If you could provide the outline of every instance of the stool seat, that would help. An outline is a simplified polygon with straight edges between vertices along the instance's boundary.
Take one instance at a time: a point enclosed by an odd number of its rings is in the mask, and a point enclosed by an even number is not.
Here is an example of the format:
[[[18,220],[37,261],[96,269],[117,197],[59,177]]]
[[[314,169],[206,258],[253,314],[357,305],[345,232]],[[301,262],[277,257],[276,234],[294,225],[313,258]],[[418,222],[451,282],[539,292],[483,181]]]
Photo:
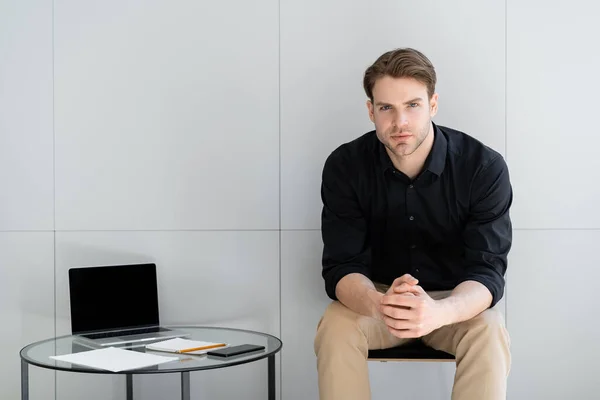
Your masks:
[[[389,361],[405,361],[440,362],[454,362],[455,358],[453,355],[440,350],[436,350],[426,345],[420,340],[416,340],[409,343],[399,346],[387,349],[373,350],[369,350],[368,357],[368,361],[380,361],[384,362]]]

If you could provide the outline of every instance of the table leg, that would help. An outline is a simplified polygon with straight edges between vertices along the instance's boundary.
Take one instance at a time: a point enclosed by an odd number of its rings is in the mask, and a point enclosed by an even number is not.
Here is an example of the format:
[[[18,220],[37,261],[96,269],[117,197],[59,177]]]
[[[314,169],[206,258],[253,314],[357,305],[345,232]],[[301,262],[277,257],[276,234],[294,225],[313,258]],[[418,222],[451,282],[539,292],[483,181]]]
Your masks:
[[[276,392],[275,377],[276,373],[275,368],[275,355],[273,355],[268,357],[268,399],[271,400],[275,400],[276,398]]]
[[[190,377],[189,372],[182,372],[181,375],[181,399],[184,400],[190,400]]]
[[[131,374],[127,374],[126,377],[126,399],[129,400],[133,400],[133,377]]]
[[[27,363],[23,360],[21,360],[21,399],[24,400],[29,400],[29,388],[28,367],[28,363]]]

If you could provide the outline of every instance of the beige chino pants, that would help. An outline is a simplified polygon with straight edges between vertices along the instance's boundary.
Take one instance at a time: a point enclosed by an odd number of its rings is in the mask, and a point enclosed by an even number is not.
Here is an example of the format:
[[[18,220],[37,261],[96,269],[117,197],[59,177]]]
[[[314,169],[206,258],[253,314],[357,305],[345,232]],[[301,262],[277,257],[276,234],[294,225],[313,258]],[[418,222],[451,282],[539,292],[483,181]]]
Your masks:
[[[371,398],[367,361],[368,350],[390,348],[409,342],[414,339],[400,339],[392,335],[381,321],[355,313],[339,302],[334,300],[327,308],[318,325],[314,344],[317,360],[320,400],[367,400]],[[510,346],[510,339],[501,313],[494,307],[483,312],[470,320],[442,327],[423,337],[424,343],[433,348],[454,354],[456,358],[456,371],[451,400],[505,400],[507,379],[511,365]],[[450,291],[428,293],[434,300],[449,296]],[[402,386],[397,387],[398,396],[393,400],[410,400],[402,397]],[[382,292],[387,291],[387,286],[376,284],[377,289]]]

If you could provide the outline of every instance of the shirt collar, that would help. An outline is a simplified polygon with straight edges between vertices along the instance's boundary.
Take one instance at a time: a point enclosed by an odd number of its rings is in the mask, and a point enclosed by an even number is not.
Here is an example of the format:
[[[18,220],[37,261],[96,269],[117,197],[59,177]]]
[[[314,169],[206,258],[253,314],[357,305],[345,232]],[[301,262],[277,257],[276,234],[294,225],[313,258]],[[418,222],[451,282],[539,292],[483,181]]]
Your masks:
[[[382,170],[384,174],[389,170],[394,170],[395,168],[387,152],[385,147],[381,142],[377,136],[375,134],[377,142],[378,143],[377,148],[379,152],[379,159],[381,164]]]
[[[439,177],[443,171],[445,166],[448,149],[448,143],[446,138],[442,131],[438,127],[437,125],[432,122],[434,130],[434,143],[425,163],[425,168]]]
[[[424,170],[428,170],[438,176],[440,176],[444,169],[447,155],[448,143],[444,135],[435,123],[432,122],[434,133],[434,142],[431,150],[425,162]],[[394,170],[395,168],[388,154],[384,145],[377,139],[378,143],[379,157],[381,164],[384,174],[389,169]]]

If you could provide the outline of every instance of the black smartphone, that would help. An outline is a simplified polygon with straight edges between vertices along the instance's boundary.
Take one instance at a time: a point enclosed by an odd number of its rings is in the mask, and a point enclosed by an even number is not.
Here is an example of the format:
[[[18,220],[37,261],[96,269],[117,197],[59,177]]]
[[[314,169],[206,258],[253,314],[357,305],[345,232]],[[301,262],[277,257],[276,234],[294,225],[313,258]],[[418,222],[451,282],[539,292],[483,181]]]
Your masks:
[[[223,348],[221,349],[208,351],[206,354],[208,355],[222,357],[229,357],[257,351],[264,350],[265,348],[264,346],[245,344],[244,345],[240,345]]]

